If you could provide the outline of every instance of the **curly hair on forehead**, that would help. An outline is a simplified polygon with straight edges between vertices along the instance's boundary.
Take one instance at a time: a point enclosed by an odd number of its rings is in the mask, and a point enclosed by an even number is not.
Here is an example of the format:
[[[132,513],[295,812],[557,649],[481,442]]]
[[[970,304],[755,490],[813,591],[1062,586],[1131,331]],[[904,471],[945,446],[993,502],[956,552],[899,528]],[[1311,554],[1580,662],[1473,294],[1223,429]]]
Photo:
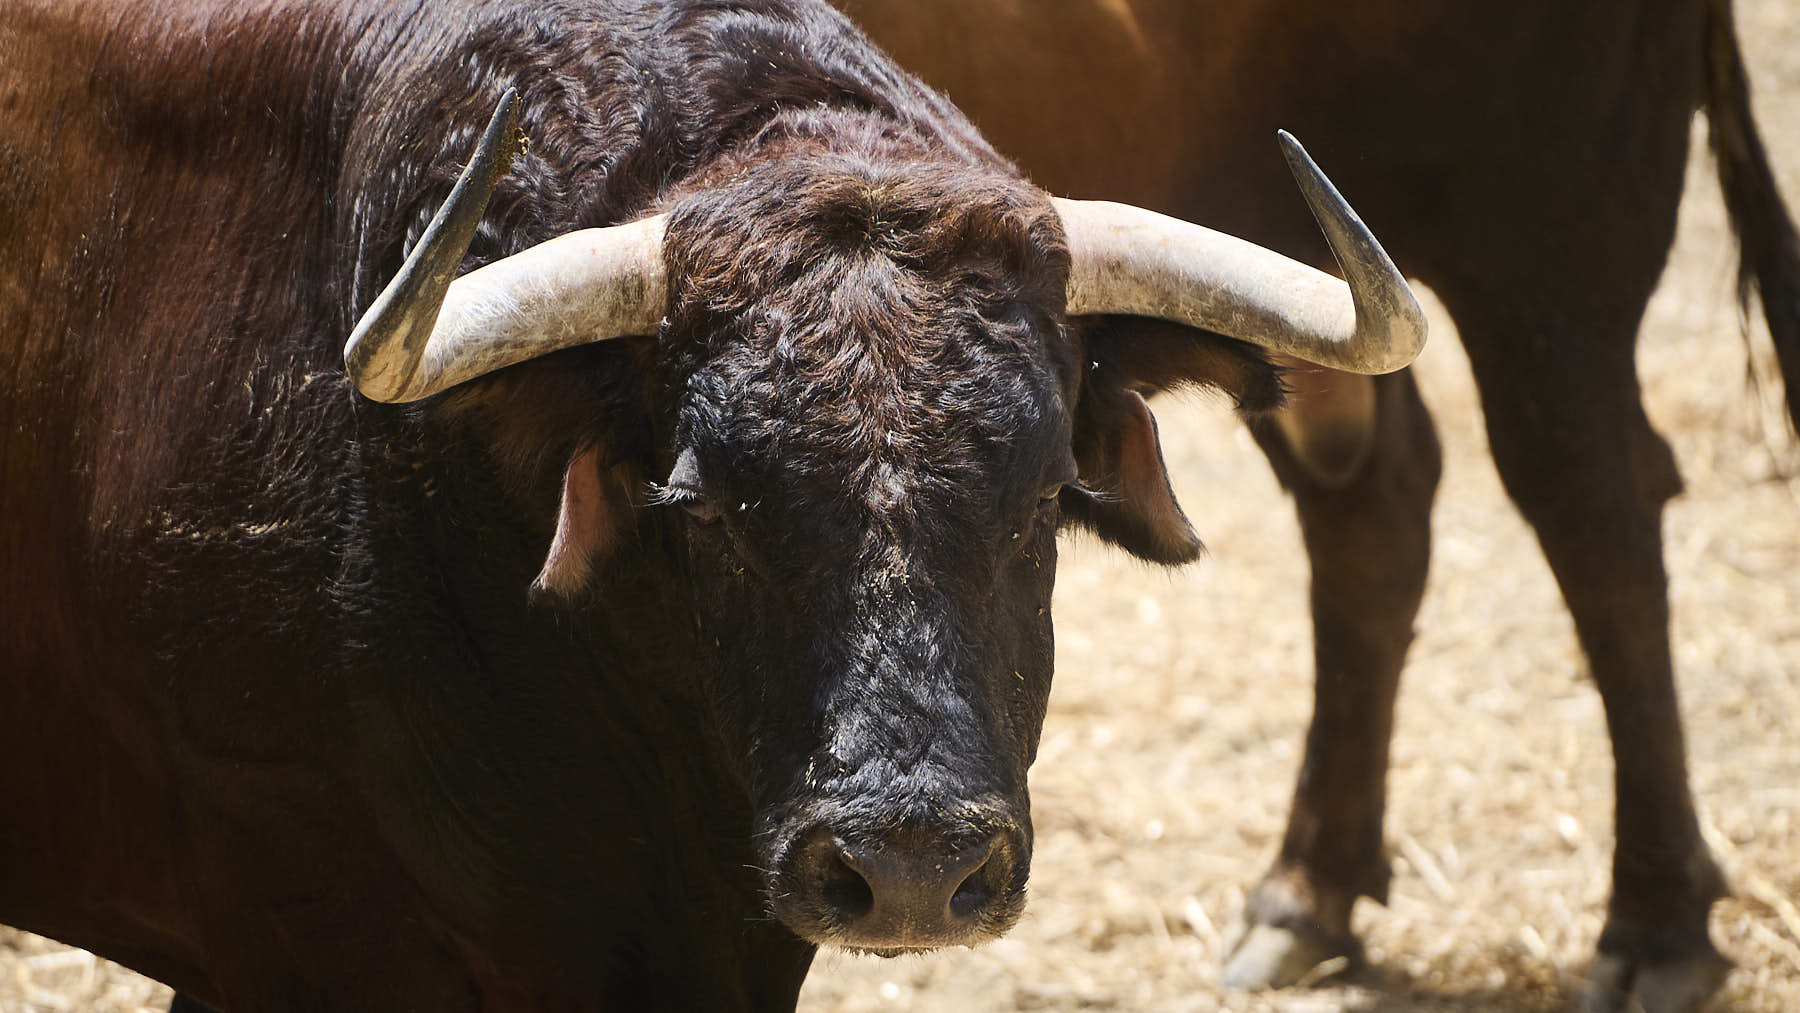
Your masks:
[[[963,485],[974,475],[990,473],[1020,428],[1041,422],[1056,381],[1044,348],[1065,286],[1068,252],[1049,202],[1016,178],[940,163],[879,159],[835,152],[789,156],[688,197],[674,208],[664,245],[672,288],[667,377],[723,408],[719,434],[741,452],[761,450],[826,486],[839,502],[921,506],[914,493]]]
[[[888,297],[924,300],[920,283],[946,282],[990,307],[1022,302],[1051,309],[1060,303],[1069,260],[1059,220],[1044,195],[1015,177],[932,160],[834,151],[809,153],[766,162],[686,198],[674,207],[665,243],[677,332],[757,309],[801,321],[803,317],[844,306],[857,295],[856,281],[895,280]],[[943,307],[920,304],[918,310],[937,311]]]

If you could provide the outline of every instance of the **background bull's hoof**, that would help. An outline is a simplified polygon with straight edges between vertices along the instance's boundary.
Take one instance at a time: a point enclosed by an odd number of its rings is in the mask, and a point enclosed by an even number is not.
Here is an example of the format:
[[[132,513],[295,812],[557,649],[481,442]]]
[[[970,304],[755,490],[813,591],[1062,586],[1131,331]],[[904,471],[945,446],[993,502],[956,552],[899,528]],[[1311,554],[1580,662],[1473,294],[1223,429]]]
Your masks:
[[[1695,1013],[1705,1008],[1732,968],[1731,963],[1715,953],[1661,963],[1646,963],[1631,955],[1603,954],[1595,958],[1582,994],[1580,1006],[1582,1013],[1626,1013],[1634,998],[1645,1013]]]
[[[1222,981],[1228,988],[1239,989],[1283,988],[1303,983],[1312,984],[1362,965],[1362,945],[1353,937],[1334,937],[1321,932],[1302,932],[1267,924],[1252,924],[1244,927],[1228,951]]]

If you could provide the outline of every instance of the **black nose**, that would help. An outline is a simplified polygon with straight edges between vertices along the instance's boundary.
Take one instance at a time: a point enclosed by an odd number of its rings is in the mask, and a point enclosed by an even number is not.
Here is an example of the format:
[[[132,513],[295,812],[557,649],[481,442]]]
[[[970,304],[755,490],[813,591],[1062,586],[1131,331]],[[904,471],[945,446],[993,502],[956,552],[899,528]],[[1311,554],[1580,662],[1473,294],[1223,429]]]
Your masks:
[[[1014,846],[1000,832],[954,842],[922,831],[901,830],[870,842],[851,843],[823,828],[814,832],[804,846],[795,869],[798,888],[814,895],[804,907],[817,911],[821,941],[868,950],[893,951],[974,943],[1005,931],[1017,914]]]

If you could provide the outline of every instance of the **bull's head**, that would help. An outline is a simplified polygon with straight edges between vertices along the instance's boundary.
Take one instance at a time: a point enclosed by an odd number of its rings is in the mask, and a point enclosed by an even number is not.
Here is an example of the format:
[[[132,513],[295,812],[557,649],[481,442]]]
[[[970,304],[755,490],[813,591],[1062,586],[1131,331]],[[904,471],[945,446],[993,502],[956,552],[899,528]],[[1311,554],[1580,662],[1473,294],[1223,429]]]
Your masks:
[[[978,941],[1006,930],[1021,910],[1030,850],[1026,771],[1035,752],[1053,667],[1050,604],[1058,523],[1069,518],[1151,560],[1186,561],[1199,547],[1170,492],[1142,389],[1272,374],[1257,347],[1339,369],[1381,373],[1407,364],[1425,337],[1420,310],[1380,247],[1290,137],[1288,156],[1350,284],[1222,235],[1131,207],[1053,199],[1004,171],[932,163],[898,164],[827,151],[765,163],[679,200],[667,214],[620,226],[570,233],[452,280],[515,136],[508,98],[446,205],[351,338],[345,357],[358,388],[378,401],[409,401],[556,349],[622,335],[656,335],[657,445],[651,503],[681,524],[694,628],[711,661],[699,676],[758,813],[756,838],[776,915],[812,941],[888,952]],[[634,511],[591,444],[569,462],[560,521],[539,586],[572,594]],[[1245,342],[1161,326],[1090,327],[1101,313],[1163,319]]]

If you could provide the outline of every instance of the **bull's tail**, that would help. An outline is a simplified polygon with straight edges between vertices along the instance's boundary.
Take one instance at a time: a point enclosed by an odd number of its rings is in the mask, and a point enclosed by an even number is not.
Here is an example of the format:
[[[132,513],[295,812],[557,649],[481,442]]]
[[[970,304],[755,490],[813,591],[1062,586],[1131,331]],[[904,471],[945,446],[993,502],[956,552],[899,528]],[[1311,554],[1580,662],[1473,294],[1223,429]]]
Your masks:
[[[1752,115],[1747,77],[1734,27],[1731,0],[1708,0],[1705,36],[1705,108],[1709,123],[1710,141],[1731,223],[1741,245],[1738,279],[1739,300],[1747,312],[1753,289],[1760,295],[1785,386],[1790,417],[1800,430],[1800,241],[1779,192]]]

